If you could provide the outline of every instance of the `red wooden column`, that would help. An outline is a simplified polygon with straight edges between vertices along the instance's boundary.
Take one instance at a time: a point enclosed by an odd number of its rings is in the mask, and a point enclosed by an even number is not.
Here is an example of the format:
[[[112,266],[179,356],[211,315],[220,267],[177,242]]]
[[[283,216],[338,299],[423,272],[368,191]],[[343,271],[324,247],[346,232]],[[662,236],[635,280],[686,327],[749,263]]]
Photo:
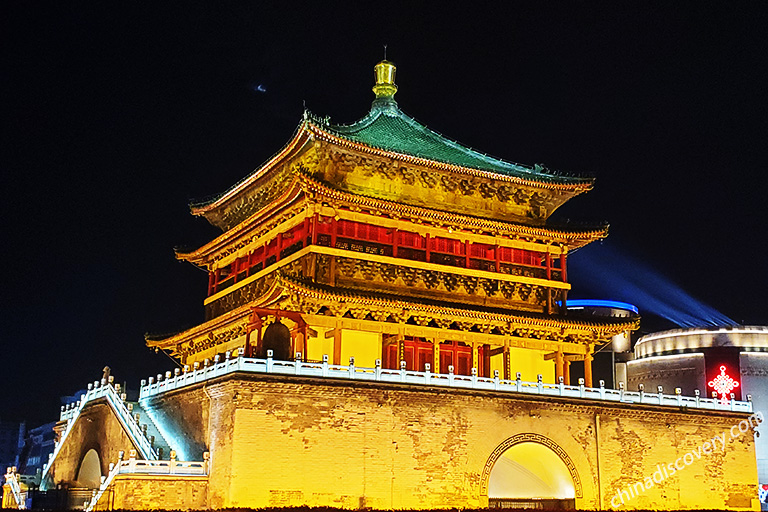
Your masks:
[[[334,328],[333,335],[334,339],[333,356],[332,360],[334,365],[341,365],[342,335],[341,320],[337,320],[335,330]]]
[[[563,353],[560,349],[555,354],[555,383],[558,383],[560,377],[564,377],[564,373],[563,369],[564,365],[564,358]]]
[[[482,375],[480,376],[487,377],[491,377],[491,368],[490,353],[491,349],[489,344],[484,344],[481,346],[482,354]]]
[[[398,228],[394,228],[393,231],[392,235],[393,239],[392,250],[392,256],[394,257],[398,257],[398,242],[399,232]]]
[[[560,261],[562,282],[567,282],[567,266],[566,249],[563,247],[561,247]],[[565,288],[562,292],[562,304],[561,313],[565,315],[567,312],[567,294],[568,292]]]
[[[255,249],[248,254],[247,265],[247,274],[248,276],[252,275],[254,264],[255,266],[255,260],[256,260],[255,256],[256,252]]]
[[[262,340],[262,333],[263,323],[259,317],[259,319],[256,327],[257,331],[257,345],[256,345],[259,350],[261,350]],[[266,357],[266,354],[263,355]]]
[[[302,242],[302,248],[306,246],[306,241],[310,231],[310,219],[309,217],[305,217],[303,224],[303,229],[301,238]]]
[[[318,220],[319,214],[315,213],[312,219],[311,230],[311,244],[316,246],[317,242],[317,236]]]
[[[331,247],[334,248],[336,247],[337,239],[337,231],[338,223],[336,217],[333,217],[331,223]]]
[[[266,241],[263,246],[262,257],[262,262],[261,260],[262,265],[262,269],[263,271],[266,267],[267,255],[267,251],[268,245]]]
[[[245,350],[245,357],[254,357],[257,353],[261,345],[262,318],[253,310],[247,328]],[[251,333],[256,329],[257,335],[256,344],[255,346],[251,344]]]
[[[551,255],[549,251],[549,247],[548,245],[545,258],[546,266],[546,276],[547,280],[551,280]]]
[[[567,282],[567,269],[566,265],[567,265],[566,255],[563,248],[563,252],[561,252],[560,256],[561,274],[562,282]]]
[[[209,272],[208,289],[208,296],[212,295],[214,293],[215,279],[215,272]]]
[[[293,352],[294,356],[298,353],[301,353],[303,362],[307,360],[306,347],[307,347],[306,332],[302,328],[298,327],[292,331]]]
[[[494,248],[495,264],[495,268],[496,272],[500,272],[500,247],[497,243]]]
[[[546,274],[546,279],[551,281],[552,275],[552,256],[550,252],[550,247],[548,244],[547,249],[545,254]],[[547,288],[546,309],[546,313],[552,315],[552,288],[548,286]]]
[[[471,244],[469,240],[465,240],[465,268],[470,268],[470,252]]]
[[[592,352],[585,354],[584,363],[585,386],[589,387],[593,387],[592,365],[593,357]]]
[[[426,232],[425,236],[425,240],[426,262],[430,262],[430,257],[431,253],[430,248],[430,234]]]

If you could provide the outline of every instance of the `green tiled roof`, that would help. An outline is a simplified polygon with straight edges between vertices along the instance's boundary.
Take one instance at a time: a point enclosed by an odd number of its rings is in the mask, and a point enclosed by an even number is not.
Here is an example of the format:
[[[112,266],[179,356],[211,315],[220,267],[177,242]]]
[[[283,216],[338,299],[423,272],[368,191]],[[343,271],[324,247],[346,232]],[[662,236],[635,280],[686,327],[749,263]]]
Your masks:
[[[530,167],[494,158],[462,145],[445,137],[421,124],[401,111],[393,99],[383,98],[374,101],[371,111],[363,118],[349,125],[333,125],[312,115],[312,120],[323,129],[341,138],[385,150],[448,164],[512,176],[535,181],[566,184],[591,183],[594,179],[587,177],[572,177],[553,173],[540,166]]]

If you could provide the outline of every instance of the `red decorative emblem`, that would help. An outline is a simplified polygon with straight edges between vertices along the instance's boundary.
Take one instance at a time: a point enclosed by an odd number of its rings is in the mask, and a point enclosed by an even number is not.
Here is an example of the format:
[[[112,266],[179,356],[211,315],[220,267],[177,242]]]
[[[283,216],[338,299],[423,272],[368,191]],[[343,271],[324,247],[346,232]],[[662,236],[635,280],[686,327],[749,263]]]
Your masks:
[[[732,390],[739,387],[739,383],[730,376],[726,374],[726,366],[720,366],[720,374],[708,383],[708,386],[714,390],[720,397],[722,402],[726,402]]]

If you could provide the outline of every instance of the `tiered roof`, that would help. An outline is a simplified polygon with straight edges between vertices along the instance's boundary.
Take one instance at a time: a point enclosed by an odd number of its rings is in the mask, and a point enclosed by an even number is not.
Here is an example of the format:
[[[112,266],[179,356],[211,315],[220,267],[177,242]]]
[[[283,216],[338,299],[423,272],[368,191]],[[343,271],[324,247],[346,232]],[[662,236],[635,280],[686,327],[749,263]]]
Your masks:
[[[382,285],[380,290],[358,284],[353,272],[340,280],[315,280],[314,267],[335,268],[313,260],[306,268],[295,263],[304,256],[299,251],[282,268],[267,267],[225,292],[232,301],[213,294],[206,304],[224,304],[206,324],[161,340],[147,340],[149,345],[178,350],[181,343],[215,343],[209,332],[218,329],[231,338],[243,333],[224,325],[244,323],[251,307],[278,307],[308,315],[325,327],[330,320],[375,321],[383,331],[403,323],[431,329],[481,336],[511,337],[533,343],[528,347],[554,351],[552,343],[581,345],[566,348],[577,353],[617,333],[637,328],[637,318],[602,320],[564,317],[549,310],[553,301],[568,297],[563,256],[572,250],[606,236],[608,226],[554,226],[546,221],[553,210],[569,199],[592,188],[594,178],[559,175],[539,165],[531,167],[494,158],[442,136],[404,113],[395,102],[394,65],[385,61],[376,66],[375,99],[368,114],[352,124],[336,124],[307,112],[290,142],[271,159],[217,198],[192,206],[192,213],[202,216],[225,232],[198,250],[176,254],[178,258],[215,271],[248,253],[249,247],[264,246],[279,234],[278,227],[306,225],[313,219],[379,219],[380,225],[395,226],[428,225],[433,236],[459,239],[465,243],[492,244],[560,255],[562,282],[551,280],[548,265],[546,279],[500,272],[497,258],[496,274],[474,269],[470,271],[485,280],[539,285],[554,293],[546,298],[546,307],[529,305],[517,289],[507,288],[506,303],[515,299],[520,307],[512,310],[493,303],[496,290],[480,292],[481,301],[418,293],[399,294]],[[420,267],[430,279],[444,271],[461,277],[471,270],[460,267],[402,260],[409,268]],[[339,248],[312,245],[312,256],[332,257],[339,266],[347,256],[336,254]],[[384,256],[359,253],[377,265],[396,265]],[[445,289],[461,288],[474,295],[474,285],[455,282]]]
[[[220,212],[234,202],[273,170],[302,154],[318,140],[365,154],[387,158],[402,163],[409,163],[441,171],[453,172],[457,177],[477,178],[505,182],[511,185],[528,187],[532,190],[548,191],[565,194],[558,204],[570,197],[589,190],[593,187],[594,177],[570,176],[552,171],[541,165],[528,166],[495,158],[451,140],[421,124],[401,110],[393,97],[396,87],[393,83],[379,83],[373,88],[377,96],[366,116],[350,124],[332,124],[330,120],[305,111],[303,119],[294,136],[282,150],[245,178],[220,195],[191,205],[192,213],[206,217],[209,221],[226,231],[233,226],[221,220]],[[384,61],[378,65],[391,68],[391,80],[394,80],[394,65]],[[385,88],[384,93],[376,88]]]
[[[263,220],[276,212],[289,207],[300,195],[309,193],[316,199],[332,199],[359,209],[358,211],[374,212],[378,215],[420,219],[450,228],[457,232],[465,229],[477,232],[518,238],[541,243],[566,244],[570,250],[578,249],[596,240],[605,238],[608,234],[609,227],[608,223],[590,224],[550,225],[542,227],[528,225],[448,212],[442,210],[402,204],[392,201],[355,194],[333,189],[301,173],[297,173],[283,195],[273,203],[254,214],[247,221],[240,224],[206,244],[193,250],[177,249],[176,254],[178,259],[205,266],[211,263],[210,257],[218,253],[224,247],[243,237],[253,237],[253,229],[260,227]]]
[[[392,98],[379,98],[373,102],[372,108],[366,116],[351,124],[345,125],[334,125],[321,118],[308,113],[305,117],[320,129],[338,137],[374,148],[431,161],[444,163],[453,166],[475,169],[535,182],[570,184],[592,184],[595,179],[587,177],[574,177],[552,173],[542,166],[531,167],[494,158],[451,140],[423,125],[402,111]]]
[[[145,336],[147,346],[168,349],[172,355],[178,356],[178,347],[193,340],[206,339],[210,331],[238,322],[246,324],[252,307],[286,307],[286,300],[291,302],[288,310],[300,309],[302,314],[324,316],[323,309],[327,307],[335,310],[339,317],[363,320],[373,315],[381,319],[391,329],[397,330],[398,322],[387,317],[396,316],[404,323],[429,328],[443,327],[444,332],[514,336],[528,342],[528,348],[541,348],[553,341],[568,343],[572,349],[585,339],[606,339],[618,333],[639,328],[639,317],[596,318],[577,314],[567,317],[549,315],[456,303],[449,304],[410,296],[406,299],[388,293],[356,290],[337,286],[333,287],[294,279],[277,271],[261,295],[248,304],[223,314],[193,328],[168,336]]]

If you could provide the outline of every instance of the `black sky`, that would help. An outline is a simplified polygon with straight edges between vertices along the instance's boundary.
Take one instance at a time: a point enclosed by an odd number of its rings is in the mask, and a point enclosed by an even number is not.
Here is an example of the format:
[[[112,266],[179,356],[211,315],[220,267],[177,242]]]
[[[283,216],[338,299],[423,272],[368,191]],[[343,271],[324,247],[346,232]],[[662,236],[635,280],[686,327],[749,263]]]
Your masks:
[[[398,102],[404,111],[447,136],[503,159],[598,176],[595,190],[570,202],[556,217],[612,223],[608,246],[644,262],[697,298],[741,323],[768,324],[766,238],[768,99],[767,7],[761,2],[581,2],[532,2],[491,4],[382,4],[335,7],[323,2],[279,8],[260,2],[161,5],[106,2],[16,3],[0,17],[2,33],[2,235],[0,419],[40,423],[58,418],[58,398],[99,377],[105,363],[133,388],[139,379],[173,367],[171,361],[144,348],[143,333],[173,332],[201,321],[206,274],[174,259],[173,246],[197,247],[217,234],[216,230],[188,214],[187,202],[224,191],[285,145],[300,121],[303,106],[336,122],[350,122],[366,114],[372,99],[373,66],[382,56],[382,43],[398,67]],[[602,277],[599,272],[574,276],[574,296],[595,296],[589,285]]]

